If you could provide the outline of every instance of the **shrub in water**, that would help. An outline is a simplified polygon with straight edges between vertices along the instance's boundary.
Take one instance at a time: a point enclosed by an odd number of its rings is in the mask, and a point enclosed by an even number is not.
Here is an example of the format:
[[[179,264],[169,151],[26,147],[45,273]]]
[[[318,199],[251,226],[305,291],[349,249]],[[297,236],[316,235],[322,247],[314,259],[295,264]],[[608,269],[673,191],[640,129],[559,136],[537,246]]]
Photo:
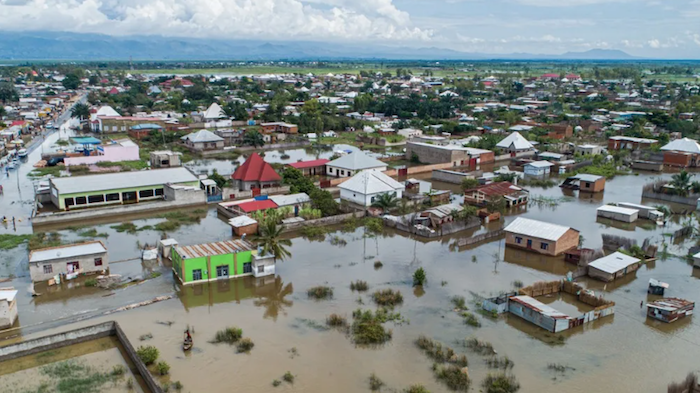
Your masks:
[[[381,261],[375,261],[374,263],[374,267],[375,269],[379,269],[383,267],[383,265]]]
[[[403,302],[403,298],[400,291],[394,291],[390,289],[383,290],[377,291],[373,294],[373,299],[378,305],[383,306],[393,307],[402,303]]]
[[[241,339],[242,335],[242,329],[235,327],[228,327],[223,330],[217,332],[213,341],[215,343],[223,343],[221,342],[232,344],[237,342]]]
[[[328,299],[333,297],[333,289],[329,287],[321,286],[310,288],[307,292],[308,298],[313,298],[317,300]]]
[[[254,346],[254,345],[253,341],[249,338],[243,338],[238,342],[237,347],[237,352],[241,353],[245,353],[250,352],[250,351]]]
[[[294,383],[295,377],[292,373],[288,371],[283,375],[282,379],[287,382],[290,383]]]
[[[482,384],[483,388],[486,393],[514,393],[519,390],[520,386],[516,379],[513,375],[507,375],[503,373],[498,374],[489,374],[485,379]]]
[[[350,288],[353,291],[358,291],[362,292],[363,291],[367,291],[369,287],[368,286],[367,282],[360,280],[356,280],[358,281],[352,282],[351,281]]]
[[[372,391],[376,391],[380,390],[383,385],[384,387],[384,382],[380,379],[373,373],[369,378],[369,383],[371,392]]]
[[[470,379],[466,370],[454,365],[443,367],[438,367],[435,372],[437,378],[442,382],[450,389],[454,391],[469,391]]]
[[[408,388],[404,390],[404,393],[429,393],[431,392],[421,385],[413,385]]]
[[[354,343],[366,345],[369,344],[382,344],[390,340],[392,336],[391,330],[387,330],[382,326],[383,318],[381,313],[373,314],[370,310],[364,311],[358,310],[353,313],[354,320],[351,329],[353,336]]]
[[[136,351],[139,358],[143,361],[145,365],[150,365],[154,363],[157,359],[159,355],[158,349],[152,346],[140,346]]]
[[[416,286],[422,286],[427,280],[427,276],[423,268],[421,267],[414,272],[413,279],[413,285]]]
[[[122,365],[118,365],[114,366],[111,372],[111,375],[114,376],[121,376],[125,374],[126,370],[126,368]]]
[[[92,278],[85,280],[84,285],[87,287],[94,287],[98,284],[97,283],[96,279]]]
[[[274,387],[278,387],[282,382],[280,380],[274,379],[276,380],[273,380],[272,384]]]
[[[326,322],[327,326],[339,327],[346,326],[347,322],[346,318],[337,314],[332,314],[327,317]]]
[[[460,310],[466,310],[468,309],[465,298],[462,296],[454,296],[451,300],[452,303],[455,307],[456,308]]]
[[[168,363],[164,361],[161,361],[156,364],[156,370],[160,376],[166,375],[169,373],[170,367]]]

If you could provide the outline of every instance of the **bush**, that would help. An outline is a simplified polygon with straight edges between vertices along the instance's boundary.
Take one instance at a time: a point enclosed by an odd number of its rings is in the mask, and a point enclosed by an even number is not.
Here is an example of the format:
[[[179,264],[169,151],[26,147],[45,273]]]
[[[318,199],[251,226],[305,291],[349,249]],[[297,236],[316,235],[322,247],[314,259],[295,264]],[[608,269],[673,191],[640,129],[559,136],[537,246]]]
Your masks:
[[[507,375],[502,373],[497,375],[489,374],[483,382],[482,385],[486,393],[513,393],[519,390],[520,386],[516,379],[513,375]]]
[[[514,366],[514,362],[506,356],[500,357],[494,356],[485,360],[485,362],[489,368],[501,369],[506,370],[510,369]]]
[[[372,295],[374,302],[381,306],[393,307],[403,303],[403,298],[400,291],[394,291],[391,289],[386,289],[384,290],[377,291]]]
[[[184,386],[182,384],[180,381],[175,381],[173,384],[173,386],[178,392],[182,390]]]
[[[375,270],[381,269],[383,266],[382,262],[380,261],[376,261],[375,260],[374,265]]]
[[[127,390],[132,391],[134,388],[134,383],[133,379],[129,378],[126,383]]]
[[[461,310],[468,310],[468,307],[467,307],[465,298],[462,296],[454,296],[451,300],[452,304],[454,305],[456,309]]]
[[[352,282],[351,281],[350,288],[353,291],[357,291],[361,292],[363,291],[367,291],[369,287],[368,286],[367,282],[360,280],[356,280],[358,281]]]
[[[496,353],[491,343],[480,340],[476,338],[471,338],[466,340],[465,341],[465,346],[473,350],[473,351],[482,355],[495,355]]]
[[[87,287],[94,287],[98,284],[97,283],[96,279],[92,278],[85,280],[84,285]]]
[[[156,364],[156,371],[157,371],[159,375],[163,376],[168,374],[170,369],[170,365],[166,362],[165,361],[161,361]]]
[[[429,357],[437,362],[442,363],[448,362],[460,367],[468,367],[468,360],[466,355],[456,355],[455,351],[451,348],[444,346],[438,342],[437,342],[422,335],[415,341],[416,346],[423,350],[426,354]]]
[[[431,392],[421,385],[413,385],[403,391],[405,393],[429,393]]]
[[[159,358],[159,353],[158,349],[152,346],[139,346],[136,352],[139,358],[143,361],[145,365],[150,365],[154,363]]]
[[[272,383],[273,387],[278,387],[282,382],[280,380],[274,379]]]
[[[242,329],[235,327],[228,327],[223,330],[218,331],[215,336],[213,343],[220,343],[224,342],[225,343],[232,344],[238,342],[242,337]]]
[[[337,314],[332,314],[327,317],[326,322],[327,326],[339,327],[346,326],[347,322],[346,318]]]
[[[293,384],[295,379],[295,376],[288,371],[283,375],[282,379],[287,382],[291,384]]]
[[[450,389],[454,391],[469,391],[470,379],[468,373],[460,367],[453,365],[444,367],[437,367],[435,374],[438,380],[444,383]]]
[[[517,289],[523,288],[524,285],[522,281],[520,280],[516,280],[512,282],[513,287]]]
[[[329,287],[321,286],[310,288],[307,292],[308,297],[316,299],[316,300],[329,299],[333,297],[333,289]]]
[[[126,368],[122,365],[115,365],[112,370],[111,373],[112,376],[123,376],[126,372]]]
[[[254,345],[253,341],[249,338],[243,338],[238,342],[237,347],[237,352],[240,353],[248,353],[254,346]]]
[[[375,315],[370,311],[364,311],[358,310],[352,313],[354,319],[351,331],[355,343],[365,345],[373,345],[382,344],[392,339],[392,331],[384,328],[381,323],[385,321],[385,319],[378,311]]]
[[[475,327],[480,327],[481,325],[478,319],[473,313],[469,312],[464,312],[461,314],[464,319],[464,322],[469,325]]]
[[[380,379],[373,373],[369,378],[369,383],[371,392],[372,391],[379,391],[384,384],[384,382]]]
[[[421,267],[414,272],[413,277],[413,285],[416,286],[422,286],[427,281],[427,277],[425,272],[423,268]]]

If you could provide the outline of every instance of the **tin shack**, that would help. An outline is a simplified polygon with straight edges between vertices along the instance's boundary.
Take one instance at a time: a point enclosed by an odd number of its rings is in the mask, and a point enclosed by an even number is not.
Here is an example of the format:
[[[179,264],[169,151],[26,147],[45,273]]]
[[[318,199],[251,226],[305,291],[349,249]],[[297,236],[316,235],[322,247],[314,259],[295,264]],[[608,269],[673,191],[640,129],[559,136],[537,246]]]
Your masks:
[[[588,275],[591,277],[602,281],[609,282],[634,272],[640,267],[641,263],[640,259],[619,252],[615,252],[607,256],[588,263]]]
[[[675,322],[677,320],[693,314],[694,307],[695,303],[687,300],[675,298],[664,298],[647,304],[647,316],[667,323]]]

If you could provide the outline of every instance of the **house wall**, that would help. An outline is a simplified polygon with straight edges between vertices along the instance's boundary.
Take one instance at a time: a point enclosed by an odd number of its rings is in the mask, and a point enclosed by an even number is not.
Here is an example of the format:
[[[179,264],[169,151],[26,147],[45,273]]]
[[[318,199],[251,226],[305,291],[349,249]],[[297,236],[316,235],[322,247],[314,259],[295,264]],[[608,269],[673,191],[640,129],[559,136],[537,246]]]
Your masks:
[[[185,145],[191,149],[200,151],[203,150],[219,150],[224,148],[224,141],[208,142],[199,142],[193,143],[189,141],[185,141]]]
[[[601,178],[595,182],[589,182],[581,181],[580,184],[580,191],[589,192],[600,192],[604,190],[605,186],[605,178]]]
[[[514,301],[508,301],[508,311],[513,314],[528,321],[550,332],[555,332],[557,327],[555,319],[544,315],[535,311],[532,309]],[[567,323],[567,329],[568,327],[568,321]]]
[[[371,206],[374,202],[373,198],[377,199],[376,198],[380,195],[385,194],[385,192],[369,194],[365,195],[366,194],[357,193],[347,190],[340,188],[340,199],[345,200],[358,204],[362,206]],[[402,190],[396,190],[396,198],[401,199],[402,197]]]
[[[700,268],[700,257],[696,257],[692,258],[694,259],[694,267],[696,268]]]
[[[590,277],[598,279],[602,281],[608,282],[613,281],[620,278],[632,273],[639,269],[642,263],[634,263],[614,273],[608,273],[595,268],[596,267],[588,266],[588,274]]]
[[[29,263],[30,276],[33,282],[38,282],[47,281],[53,278],[55,275],[68,273],[67,263],[72,262],[78,262],[80,271],[82,273],[88,274],[98,272],[109,269],[109,263],[107,253],[103,253],[95,254],[71,258],[60,258],[48,261],[33,263]],[[52,273],[44,273],[44,265],[52,265]],[[102,258],[102,266],[95,266],[95,258]]]
[[[156,185],[140,187],[126,188],[118,188],[110,190],[106,190],[80,193],[64,194],[60,193],[59,190],[55,189],[53,183],[51,183],[51,199],[55,206],[62,210],[67,210],[67,207],[65,203],[65,198],[87,197],[97,195],[104,195],[118,193],[119,195],[119,200],[92,203],[88,202],[83,205],[76,205],[70,206],[70,209],[76,209],[88,207],[113,205],[122,203],[122,193],[137,191],[137,202],[143,200],[154,200],[163,199],[163,196],[157,196],[142,198],[138,196],[138,191],[147,190],[153,190],[164,189],[163,185]],[[178,183],[176,184],[186,186],[199,187],[199,180],[190,182]]]
[[[136,120],[130,119],[103,119],[98,117],[98,121],[100,125],[100,129],[95,131],[106,133],[125,132],[129,131],[131,127],[136,125],[143,124],[157,124],[165,128],[166,127],[165,120],[160,119],[156,118],[152,118]],[[151,132],[148,129],[147,132]]]
[[[635,222],[638,218],[638,211],[633,214],[625,214],[621,213],[598,210],[597,212],[597,216],[606,218],[618,221],[629,223]]]
[[[257,278],[258,277],[262,277],[275,274],[275,261],[273,257],[260,258],[254,257],[252,259],[253,276]],[[261,273],[259,269],[262,265],[263,270]]]
[[[664,165],[672,166],[677,167],[693,167],[698,166],[698,156],[693,154],[689,154],[676,152],[666,151],[663,155],[663,161]]]
[[[550,241],[507,232],[506,233],[506,244],[515,247],[525,249],[546,255],[557,256],[570,249],[578,246],[579,238],[579,233],[572,229],[570,229],[555,242]],[[532,241],[532,246],[528,248],[527,243],[528,239]],[[544,242],[548,245],[546,250],[541,247]],[[520,242],[516,242],[516,238],[520,238]]]
[[[349,169],[340,168],[328,165],[326,165],[326,173],[328,176],[339,177],[351,177],[359,171],[347,170]],[[369,168],[369,170],[374,170],[383,172],[387,170],[387,166],[381,166],[383,167]]]
[[[529,165],[525,165],[524,168],[524,174],[527,175],[539,176],[549,174],[550,172],[550,167],[536,167]]]
[[[109,145],[103,146],[104,150],[104,154],[102,155],[75,157],[67,157],[63,160],[66,166],[77,165],[89,165],[101,162],[137,161],[140,160],[139,152],[139,148],[137,145],[133,146],[123,146],[114,144],[116,145]]]
[[[17,305],[16,299],[10,302],[6,300],[0,300],[0,329],[6,329],[12,327],[17,318]]]
[[[420,161],[428,164],[451,163],[454,165],[459,165],[463,161],[469,162],[469,156],[466,151],[452,150],[441,148],[414,144],[410,142],[406,144],[406,159],[410,160],[414,153],[418,156]]]
[[[233,228],[233,232],[236,236],[251,235],[257,233],[258,229],[258,225],[257,223],[245,226],[236,228]]]
[[[222,255],[213,255],[209,257],[209,265],[211,269],[210,275],[211,279],[226,278],[232,277],[236,275],[234,268],[235,267],[234,254],[224,254]],[[217,276],[217,267],[224,266],[228,267],[228,276]]]

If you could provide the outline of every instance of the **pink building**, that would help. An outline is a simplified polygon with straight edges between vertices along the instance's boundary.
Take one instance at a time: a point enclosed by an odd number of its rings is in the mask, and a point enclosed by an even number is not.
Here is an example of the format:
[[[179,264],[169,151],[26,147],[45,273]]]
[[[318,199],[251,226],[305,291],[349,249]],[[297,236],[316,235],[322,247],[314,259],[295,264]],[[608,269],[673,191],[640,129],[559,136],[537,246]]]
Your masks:
[[[78,165],[90,165],[99,162],[109,162],[132,161],[136,161],[140,160],[138,145],[128,139],[121,139],[123,140],[118,140],[113,143],[102,146],[97,146],[90,156],[76,157],[68,157],[64,159],[65,166]]]

